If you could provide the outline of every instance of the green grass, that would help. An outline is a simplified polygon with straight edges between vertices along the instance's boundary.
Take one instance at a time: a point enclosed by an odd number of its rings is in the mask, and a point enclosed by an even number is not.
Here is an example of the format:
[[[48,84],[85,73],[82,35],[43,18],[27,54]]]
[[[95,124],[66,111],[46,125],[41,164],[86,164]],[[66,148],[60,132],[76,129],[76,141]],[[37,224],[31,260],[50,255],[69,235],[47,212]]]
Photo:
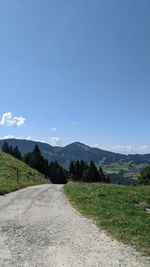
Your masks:
[[[0,193],[1,195],[7,193],[23,188],[28,186],[42,184],[48,182],[42,177],[44,176],[24,163],[5,153],[1,152],[0,153]],[[19,182],[17,182],[16,169],[17,168],[18,168]]]
[[[131,187],[117,185],[97,184],[74,183],[70,183],[65,186],[65,193],[68,198],[71,202],[73,206],[79,210],[82,214],[93,219],[96,224],[101,228],[107,230],[111,235],[127,244],[131,245],[144,254],[150,255],[150,214],[145,210],[150,208],[150,187],[138,186],[129,186]]]

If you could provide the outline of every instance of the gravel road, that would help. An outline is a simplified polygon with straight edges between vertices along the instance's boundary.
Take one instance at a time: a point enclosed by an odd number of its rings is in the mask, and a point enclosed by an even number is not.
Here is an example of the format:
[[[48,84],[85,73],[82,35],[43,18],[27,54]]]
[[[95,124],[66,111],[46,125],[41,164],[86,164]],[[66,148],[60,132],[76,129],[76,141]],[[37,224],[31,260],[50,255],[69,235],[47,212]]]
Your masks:
[[[84,218],[70,206],[63,193],[63,186],[59,185],[41,185],[27,188],[16,192],[11,193],[5,196],[0,196],[0,267],[48,267],[101,267],[145,267],[150,266],[148,260],[135,251],[131,248],[107,236],[105,232],[100,230],[88,220]]]

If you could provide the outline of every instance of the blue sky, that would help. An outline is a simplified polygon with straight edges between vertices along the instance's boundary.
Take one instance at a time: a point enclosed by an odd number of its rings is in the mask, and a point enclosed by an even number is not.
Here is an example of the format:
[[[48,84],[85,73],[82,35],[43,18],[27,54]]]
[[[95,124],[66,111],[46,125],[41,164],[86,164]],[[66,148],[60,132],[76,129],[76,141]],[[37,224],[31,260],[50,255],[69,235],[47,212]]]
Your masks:
[[[23,1],[15,0],[2,0],[0,4],[0,112],[0,137],[11,136],[45,141],[55,145],[64,145],[76,141],[123,153],[150,152],[150,107],[149,103],[150,95],[150,0],[144,0],[102,0],[54,0],[27,0]]]

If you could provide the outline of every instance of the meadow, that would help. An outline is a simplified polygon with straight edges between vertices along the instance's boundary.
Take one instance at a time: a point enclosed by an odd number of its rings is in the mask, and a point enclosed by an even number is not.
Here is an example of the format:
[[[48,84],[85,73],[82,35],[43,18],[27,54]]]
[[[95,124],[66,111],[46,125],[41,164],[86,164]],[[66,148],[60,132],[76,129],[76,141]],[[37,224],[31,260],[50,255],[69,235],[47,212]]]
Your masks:
[[[107,184],[70,183],[65,186],[64,190],[66,195],[70,201],[73,207],[77,208],[81,213],[94,221],[98,227],[107,231],[107,233],[122,241],[127,244],[131,245],[139,251],[146,255],[150,255],[150,186],[128,186]]]

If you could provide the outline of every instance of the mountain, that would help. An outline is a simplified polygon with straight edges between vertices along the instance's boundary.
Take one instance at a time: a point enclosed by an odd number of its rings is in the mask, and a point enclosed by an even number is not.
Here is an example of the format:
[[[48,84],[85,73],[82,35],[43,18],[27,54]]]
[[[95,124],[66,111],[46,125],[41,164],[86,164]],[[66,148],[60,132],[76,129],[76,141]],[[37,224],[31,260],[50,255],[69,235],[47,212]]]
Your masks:
[[[52,160],[56,160],[60,163],[65,165],[66,164],[71,160],[80,160],[82,159],[88,162],[92,160],[97,163],[102,162],[100,161],[105,161],[106,163],[113,162],[117,161],[117,160],[126,158],[126,156],[124,155],[119,154],[102,150],[97,148],[93,148],[87,145],[77,142],[71,144],[64,147],[54,147],[50,145],[45,143],[27,140],[13,139],[6,139],[6,140],[10,146],[11,144],[13,147],[18,146],[21,153],[23,155],[29,152],[31,152],[36,144],[38,145],[42,153],[42,155],[50,161]],[[0,148],[1,150],[4,140],[0,140]]]
[[[27,140],[13,139],[6,139],[7,142],[14,147],[14,146],[18,146],[23,156],[26,153],[31,152],[36,144],[38,145],[41,151],[43,156],[50,161],[53,160],[57,160],[60,164],[67,165],[67,163],[71,160],[80,160],[82,159],[88,162],[92,160],[96,163],[103,164],[109,164],[122,160],[127,162],[131,162],[131,161],[136,164],[145,163],[150,163],[150,154],[141,155],[135,154],[137,155],[124,155],[116,153],[103,150],[98,148],[94,148],[79,142],[76,142],[68,145],[64,147],[58,147],[52,146],[48,144],[40,142]],[[4,140],[0,140],[0,148],[1,150]]]
[[[96,148],[94,148],[79,142],[75,142],[62,148],[61,153],[61,157],[64,162],[70,160],[80,160],[82,159],[88,162],[92,160],[96,163],[104,162],[107,163],[116,161],[120,159],[124,159],[126,156],[119,154],[111,152],[110,152]]]
[[[88,162],[92,160],[98,165],[103,167],[105,172],[110,178],[113,183],[125,184],[129,184],[134,183],[138,176],[140,171],[146,164],[150,164],[150,154],[140,155],[139,154],[133,155],[125,155],[107,151],[98,148],[94,148],[79,142],[72,143],[64,147],[57,147],[44,143],[35,141],[15,139],[6,139],[7,142],[14,147],[18,146],[20,151],[22,155],[32,151],[36,143],[39,147],[43,156],[50,161],[56,160],[65,167],[68,167],[70,160],[84,160]],[[0,140],[0,150],[1,150],[4,140]]]

